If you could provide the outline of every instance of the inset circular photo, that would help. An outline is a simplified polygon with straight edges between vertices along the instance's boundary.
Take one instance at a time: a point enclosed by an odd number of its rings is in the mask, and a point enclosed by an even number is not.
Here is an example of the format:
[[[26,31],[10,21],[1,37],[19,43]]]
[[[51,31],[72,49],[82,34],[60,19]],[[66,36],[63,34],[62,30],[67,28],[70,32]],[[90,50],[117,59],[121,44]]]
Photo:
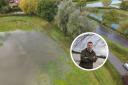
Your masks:
[[[106,61],[108,57],[109,52],[107,43],[106,42],[103,37],[98,34],[91,32],[88,32],[81,34],[75,38],[71,45],[70,52],[71,58],[75,65],[81,69],[84,70],[90,71],[95,70],[103,66]]]

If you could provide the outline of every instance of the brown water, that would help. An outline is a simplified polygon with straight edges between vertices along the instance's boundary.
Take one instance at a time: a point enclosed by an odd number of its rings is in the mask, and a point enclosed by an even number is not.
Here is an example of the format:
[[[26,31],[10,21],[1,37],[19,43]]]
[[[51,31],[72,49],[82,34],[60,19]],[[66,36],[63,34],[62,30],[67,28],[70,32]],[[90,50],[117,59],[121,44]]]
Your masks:
[[[56,60],[56,58],[61,56],[62,54],[63,56],[63,52],[60,48],[56,43],[56,42],[49,37],[48,37],[46,33],[42,33],[34,31],[29,32],[21,31],[14,31],[16,32],[0,33],[0,39],[4,45],[0,47],[0,85],[37,85],[35,81],[37,79],[35,79],[38,72],[41,68],[40,66],[44,65],[53,60]]]

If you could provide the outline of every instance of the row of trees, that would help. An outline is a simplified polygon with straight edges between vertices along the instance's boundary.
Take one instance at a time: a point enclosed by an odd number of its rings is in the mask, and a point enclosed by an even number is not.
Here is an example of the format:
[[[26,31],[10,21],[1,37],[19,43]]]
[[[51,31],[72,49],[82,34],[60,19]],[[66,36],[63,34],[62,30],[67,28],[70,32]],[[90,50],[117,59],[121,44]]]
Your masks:
[[[56,15],[57,9],[57,0],[20,0],[19,5],[19,6],[24,12],[24,13],[32,15],[35,14],[49,21],[52,21],[53,20],[55,15]]]
[[[20,0],[19,7],[27,14],[35,14],[49,21],[52,21],[54,18],[58,10],[58,3],[62,3],[60,4],[64,3],[68,3],[68,2],[72,3],[72,1],[72,0],[64,0],[63,1],[59,0]],[[80,8],[80,12],[83,6],[85,6],[86,2],[90,0],[73,0],[74,1],[75,1],[78,3],[74,5],[76,5]],[[104,6],[108,6],[111,2],[111,0],[102,0],[104,5]],[[121,6],[122,10],[123,8],[125,9],[127,8],[126,4],[125,7],[122,1],[123,6],[122,4]],[[65,16],[69,14],[66,14],[66,15],[63,16],[66,17],[65,19],[64,17],[65,21],[67,18],[69,16]],[[74,7],[71,8],[75,9]],[[71,6],[66,6],[69,7]],[[59,7],[61,7],[60,5]],[[73,9],[72,11],[74,11]]]
[[[59,0],[21,0],[19,4],[19,7],[27,14],[35,14],[39,16],[48,21],[51,21],[55,19],[55,21],[59,28],[63,31],[65,35],[72,35],[73,38],[77,35],[83,32],[88,31],[92,31],[94,27],[93,23],[88,19],[86,13],[84,14],[81,13],[81,5],[78,6],[78,4],[72,2],[72,0],[61,0],[63,1]]]

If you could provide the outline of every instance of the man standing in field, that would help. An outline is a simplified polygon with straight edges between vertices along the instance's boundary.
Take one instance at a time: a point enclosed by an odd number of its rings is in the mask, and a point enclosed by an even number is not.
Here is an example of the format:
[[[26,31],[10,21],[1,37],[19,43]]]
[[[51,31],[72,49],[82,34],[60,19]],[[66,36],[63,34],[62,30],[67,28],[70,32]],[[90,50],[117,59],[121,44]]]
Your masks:
[[[93,50],[92,47],[93,49],[93,43],[92,42],[88,42],[87,45],[87,49],[86,47],[83,51],[82,49],[81,56],[81,58],[79,66],[83,67],[81,68],[89,69],[93,69],[93,62],[96,62],[97,59],[96,54]]]

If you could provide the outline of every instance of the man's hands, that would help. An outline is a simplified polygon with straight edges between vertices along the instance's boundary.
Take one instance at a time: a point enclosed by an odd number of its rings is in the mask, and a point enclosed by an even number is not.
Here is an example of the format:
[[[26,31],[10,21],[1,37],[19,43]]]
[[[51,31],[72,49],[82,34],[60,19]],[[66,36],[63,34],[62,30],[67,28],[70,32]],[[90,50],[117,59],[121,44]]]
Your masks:
[[[94,56],[95,57],[89,57],[88,59],[92,62],[96,62],[97,60],[98,59]]]

